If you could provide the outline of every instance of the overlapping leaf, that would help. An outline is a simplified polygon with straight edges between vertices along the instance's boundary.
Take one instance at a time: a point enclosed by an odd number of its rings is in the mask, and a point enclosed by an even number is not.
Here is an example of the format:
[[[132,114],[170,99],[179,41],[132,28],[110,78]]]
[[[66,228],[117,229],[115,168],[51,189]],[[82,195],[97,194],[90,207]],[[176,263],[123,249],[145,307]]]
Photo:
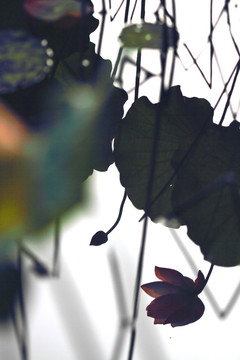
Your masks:
[[[212,108],[206,100],[194,98],[187,98],[182,95],[179,86],[170,89],[166,94],[162,103],[158,104],[153,104],[145,97],[141,98],[134,103],[119,127],[115,143],[115,156],[116,164],[120,172],[120,179],[122,184],[125,188],[130,199],[137,208],[141,209],[145,209],[146,203],[147,190],[151,168],[151,161],[154,137],[156,134],[155,127],[156,121],[160,122],[157,137],[156,167],[152,186],[151,207],[148,215],[155,221],[162,217],[166,217],[172,210],[171,197],[175,182],[174,174],[175,170],[171,165],[171,161],[174,154],[178,149],[180,144],[185,141],[190,139],[193,141],[198,134],[202,132],[205,127],[208,127],[212,120]],[[172,223],[172,227],[179,225]]]
[[[212,119],[213,110],[207,101],[202,99],[183,97],[179,87],[173,87],[167,93],[163,101],[159,104],[152,105],[146,97],[137,100],[121,123],[115,145],[116,164],[120,172],[120,179],[130,199],[136,207],[146,210],[146,196],[151,167],[152,151],[152,145],[156,134],[158,144],[156,156],[156,167],[153,180],[150,210],[148,214],[154,221],[165,216],[167,226],[187,225],[189,237],[200,246],[205,258],[212,263],[224,266],[233,266],[240,263],[240,197],[239,193],[240,179],[240,165],[239,161],[240,145],[239,123],[235,121],[228,127],[213,124]],[[159,121],[159,134],[155,133],[155,121]]]
[[[45,47],[42,45],[40,40],[33,37],[22,31],[8,30],[1,30],[0,35],[0,94],[12,92],[19,88],[23,88],[42,81],[46,76],[50,68],[53,64],[53,60],[49,57],[49,53],[52,57],[53,52],[47,52]]]
[[[179,169],[173,192],[173,203],[174,209],[182,223],[187,225],[189,237],[200,246],[205,258],[211,262],[223,266],[233,266],[240,263],[240,198],[239,194],[240,178],[240,164],[239,160],[240,148],[240,140],[239,123],[235,121],[228,127],[224,127],[216,125],[211,126],[201,137],[191,151],[191,153]],[[186,142],[181,147],[171,163],[178,169],[182,155],[186,150]]]

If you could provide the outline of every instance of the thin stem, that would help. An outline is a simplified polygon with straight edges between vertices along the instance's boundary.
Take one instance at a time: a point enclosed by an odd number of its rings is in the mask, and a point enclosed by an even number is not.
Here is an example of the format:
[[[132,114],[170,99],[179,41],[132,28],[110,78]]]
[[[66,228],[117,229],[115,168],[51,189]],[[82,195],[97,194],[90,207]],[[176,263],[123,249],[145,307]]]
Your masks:
[[[118,8],[116,12],[113,16],[110,16],[110,20],[111,22],[114,21],[115,18],[118,14],[125,0],[122,0],[122,1]],[[109,8],[111,11],[112,8],[110,0],[109,3]]]
[[[142,0],[141,9],[141,19],[144,20],[145,18],[145,0]]]
[[[128,356],[128,360],[132,360],[135,342],[136,334],[136,320],[138,315],[139,299],[139,292],[142,274],[143,263],[144,259],[144,255],[146,239],[147,231],[148,220],[147,216],[144,220],[140,250],[138,262],[137,273],[135,284],[135,288],[134,305],[132,319],[132,327],[130,339],[130,343]],[[152,152],[151,164],[150,173],[146,197],[146,207],[148,208],[150,201],[152,189],[152,183],[155,166],[154,167],[155,159],[154,155],[155,147],[155,143],[154,141]],[[135,102],[138,97],[139,86],[141,67],[141,49],[138,49],[137,58],[137,63],[135,89]],[[144,21],[145,15],[145,2],[146,1],[142,0],[141,7],[141,20]]]
[[[127,196],[127,194],[125,190],[124,195],[120,206],[119,213],[117,219],[114,224],[106,233],[107,235],[113,231],[116,227],[120,221],[121,219],[124,206]]]
[[[135,100],[139,99],[138,98],[139,90],[140,81],[141,65],[141,56],[142,54],[141,49],[138,49],[137,55],[136,68],[136,73],[135,90]]]
[[[136,333],[136,321],[138,313],[138,306],[139,292],[142,273],[143,264],[145,247],[147,231],[148,222],[148,218],[147,216],[144,220],[142,236],[141,242],[141,246],[139,256],[136,281],[135,286],[135,290],[134,309],[132,319],[132,328],[131,335],[129,352],[128,356],[128,360],[132,360],[133,353],[134,349]]]
[[[200,294],[206,286],[207,283],[209,279],[213,269],[214,265],[215,264],[211,264],[210,268],[207,275],[204,283],[203,284],[198,290],[197,294]]]
[[[129,11],[130,4],[130,0],[127,0],[126,5],[125,12],[124,21],[125,25],[128,21]]]
[[[186,49],[191,57],[193,61],[193,62],[201,74],[202,76],[209,88],[211,88],[211,84],[207,79],[202,70],[198,64],[195,58],[190,50],[186,44],[185,43],[183,44]]]
[[[135,11],[136,10],[137,0],[135,0],[135,1],[132,13],[130,18],[130,22],[132,22]]]
[[[136,336],[136,320],[138,315],[139,301],[139,293],[143,267],[145,247],[146,240],[147,234],[148,221],[148,217],[145,217],[144,220],[142,234],[141,244],[138,263],[137,274],[136,278],[135,287],[134,307],[132,319],[132,327],[130,341],[130,345],[128,357],[128,360],[132,360],[135,342]],[[159,107],[156,115],[154,132],[154,136],[151,154],[151,160],[149,176],[148,184],[146,194],[146,212],[148,213],[149,209],[151,205],[151,200],[153,184],[154,177],[156,165],[156,161],[158,142],[159,125],[160,126],[159,120],[161,113],[161,107]],[[162,55],[161,53],[162,76],[162,80],[160,94],[160,103],[165,94],[164,89],[165,61],[165,53]],[[145,2],[146,1],[142,0],[141,16],[141,20],[144,21],[145,11]],[[135,98],[138,93],[138,89],[135,93]],[[140,66],[140,62],[136,65]],[[139,50],[138,54],[141,54]],[[136,84],[138,84],[136,78]],[[139,61],[142,59],[140,57]],[[137,72],[138,75],[138,69]]]
[[[171,228],[169,228],[169,230],[175,240],[175,241],[191,268],[194,273],[197,274],[198,270],[198,268],[193,259],[187,248],[184,245],[176,230],[174,230]],[[209,288],[205,288],[204,290],[207,297],[211,305],[217,316],[220,316],[221,312],[221,310],[213,294]]]
[[[119,49],[117,57],[112,74],[112,77],[114,80],[117,72],[118,67],[120,63],[123,51],[123,47],[122,45]],[[128,21],[129,12],[130,0],[127,0],[126,5],[124,19],[124,24],[126,25]],[[124,2],[124,0],[123,0],[120,5],[117,11],[117,12],[113,18],[111,18],[111,22],[112,21],[120,9],[121,7]]]
[[[18,344],[22,360],[27,360],[27,354],[26,347],[21,335],[19,327],[16,320],[16,316],[14,312],[14,310],[11,314],[11,317],[13,325],[14,330]]]
[[[219,125],[222,125],[223,122],[227,111],[229,106],[231,97],[235,86],[236,85],[236,81],[239,73],[240,67],[240,61],[238,61],[237,69],[235,75],[234,80],[233,78],[233,82],[229,93],[228,96],[223,113],[219,123]]]
[[[211,264],[210,268],[207,275],[205,280],[205,284],[204,287],[205,287],[211,275],[214,265],[215,264]]]
[[[113,80],[115,80],[116,75],[121,59],[123,51],[123,47],[122,45],[119,49],[116,61],[114,65],[114,66],[111,77],[112,77]]]
[[[102,16],[102,20],[100,30],[99,39],[98,43],[97,54],[100,55],[101,51],[102,44],[103,38],[104,29],[105,25],[106,15],[107,14],[105,5],[105,1],[103,0],[102,1],[102,9],[100,13]]]
[[[213,0],[211,0],[210,5],[210,34],[209,38],[210,46],[210,88],[212,87],[212,83],[213,67],[213,58],[214,50],[212,38],[213,30]]]

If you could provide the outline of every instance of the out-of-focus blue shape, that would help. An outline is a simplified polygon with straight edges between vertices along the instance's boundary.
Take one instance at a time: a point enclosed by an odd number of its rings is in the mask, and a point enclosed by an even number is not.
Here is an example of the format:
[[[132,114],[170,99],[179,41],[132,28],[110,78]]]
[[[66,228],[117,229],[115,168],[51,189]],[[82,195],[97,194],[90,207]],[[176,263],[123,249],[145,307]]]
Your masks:
[[[38,83],[45,78],[53,64],[53,50],[47,47],[47,42],[42,42],[38,39],[30,35],[23,31],[11,30],[0,30],[0,94],[10,93],[14,91],[18,88],[24,88],[30,85]]]

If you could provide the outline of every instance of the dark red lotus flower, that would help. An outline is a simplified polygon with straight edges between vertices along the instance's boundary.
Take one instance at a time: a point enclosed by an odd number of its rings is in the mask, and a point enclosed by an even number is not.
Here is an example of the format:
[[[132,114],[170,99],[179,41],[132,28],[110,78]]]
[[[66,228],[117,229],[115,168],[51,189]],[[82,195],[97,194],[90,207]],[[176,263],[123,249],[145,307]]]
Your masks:
[[[203,315],[205,307],[201,300],[197,296],[203,289],[205,285],[205,278],[201,271],[198,272],[198,276],[195,282],[189,278],[184,276],[179,272],[175,270],[166,268],[162,268],[155,266],[155,275],[162,281],[158,281],[142,285],[141,288],[149,295],[155,298],[147,307],[147,315],[154,318],[154,324],[171,324],[172,327],[185,325],[197,321]]]

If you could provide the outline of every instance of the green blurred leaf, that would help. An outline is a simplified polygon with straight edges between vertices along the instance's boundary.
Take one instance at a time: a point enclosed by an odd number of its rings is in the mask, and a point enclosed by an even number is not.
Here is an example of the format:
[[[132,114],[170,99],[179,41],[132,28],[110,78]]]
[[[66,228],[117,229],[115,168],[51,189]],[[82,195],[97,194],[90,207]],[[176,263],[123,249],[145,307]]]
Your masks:
[[[83,202],[82,184],[92,172],[94,168],[105,172],[113,160],[111,144],[111,140],[114,135],[115,122],[121,119],[123,112],[123,105],[126,100],[126,92],[116,88],[117,94],[99,93],[99,89],[87,84],[65,88],[61,96],[57,97],[55,107],[50,114],[55,117],[49,126],[36,133],[29,133],[28,128],[23,134],[20,144],[17,137],[5,145],[0,153],[0,236],[6,240],[17,240],[31,231],[38,230],[52,222],[57,217],[69,211],[77,205]],[[11,124],[0,122],[1,129],[11,131]],[[9,155],[5,152],[9,148]]]
[[[53,57],[53,52],[51,49],[47,48],[41,44],[41,41],[33,37],[22,31],[8,30],[1,30],[0,35],[0,94],[12,92],[19,88],[24,88],[41,81],[45,78],[53,64],[52,55]]]
[[[133,24],[128,26],[123,29],[119,37],[122,43],[125,47],[134,48],[142,48],[159,49],[171,47],[176,47],[178,40],[179,36],[176,30],[172,27],[158,23],[152,24],[154,23],[143,23],[141,24]]]
[[[18,239],[30,232],[36,230],[51,223],[57,217],[82,202],[82,182],[93,172],[92,161],[92,130],[96,117],[97,104],[94,91],[86,87],[81,89],[81,93],[77,94],[78,104],[65,99],[65,106],[61,108],[64,113],[60,121],[53,124],[43,132],[36,134],[27,132],[22,134],[22,140],[19,144],[17,136],[17,130],[14,138],[5,143],[1,138],[0,169],[0,235],[5,241]],[[0,113],[6,117],[5,123],[0,122],[1,128],[6,132],[11,130],[11,125],[6,122],[11,120],[8,114]]]

